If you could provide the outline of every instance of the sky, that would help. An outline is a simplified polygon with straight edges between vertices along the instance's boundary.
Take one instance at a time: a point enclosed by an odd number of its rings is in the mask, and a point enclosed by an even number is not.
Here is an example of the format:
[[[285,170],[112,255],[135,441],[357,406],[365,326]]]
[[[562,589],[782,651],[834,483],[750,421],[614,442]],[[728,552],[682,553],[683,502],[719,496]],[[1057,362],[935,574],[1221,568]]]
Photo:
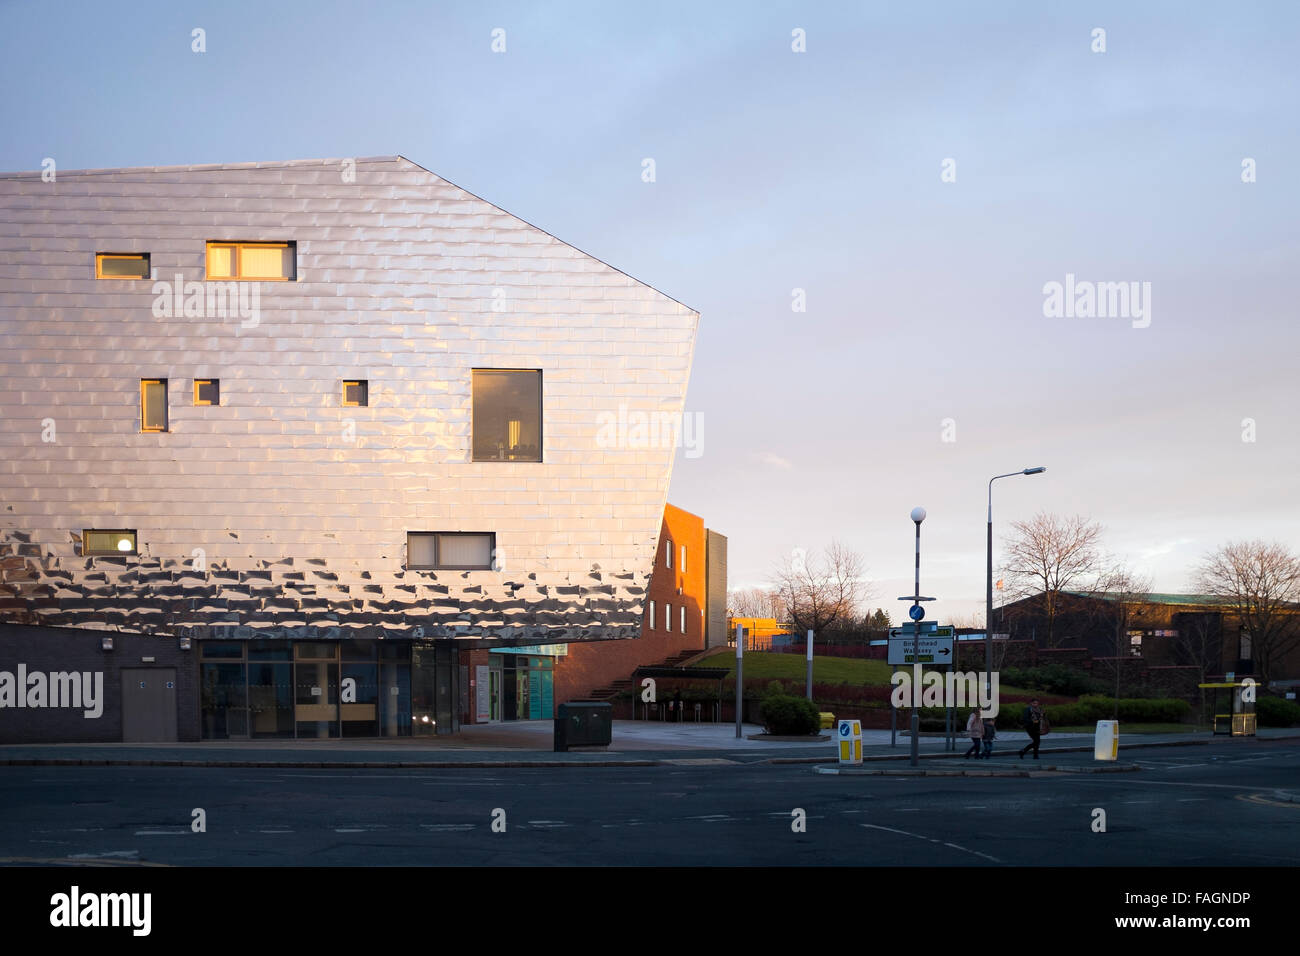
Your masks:
[[[700,311],[701,323],[686,406],[701,443],[678,452],[669,499],[728,537],[731,587],[764,586],[792,548],[816,553],[836,538],[863,555],[873,600],[899,620],[912,587],[915,506],[923,506],[921,591],[937,598],[929,618],[966,619],[983,608],[987,479],[1040,464],[1047,472],[994,484],[995,548],[1013,522],[1043,511],[1100,521],[1106,547],[1165,591],[1190,591],[1197,561],[1229,540],[1263,538],[1300,548],[1296,261],[1300,256],[1300,8],[1291,3],[513,3],[226,2],[220,3],[0,3],[0,170],[77,169],[400,154]],[[1137,283],[1127,312],[1052,309],[1050,283]]]

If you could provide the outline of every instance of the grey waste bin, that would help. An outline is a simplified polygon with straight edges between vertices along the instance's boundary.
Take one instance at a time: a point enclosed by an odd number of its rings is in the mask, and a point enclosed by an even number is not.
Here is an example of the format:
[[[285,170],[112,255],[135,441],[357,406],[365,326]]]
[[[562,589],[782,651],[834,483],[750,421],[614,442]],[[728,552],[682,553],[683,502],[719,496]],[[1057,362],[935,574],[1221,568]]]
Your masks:
[[[565,752],[571,747],[607,747],[612,741],[612,704],[604,701],[573,701],[558,705],[554,725],[554,752]]]

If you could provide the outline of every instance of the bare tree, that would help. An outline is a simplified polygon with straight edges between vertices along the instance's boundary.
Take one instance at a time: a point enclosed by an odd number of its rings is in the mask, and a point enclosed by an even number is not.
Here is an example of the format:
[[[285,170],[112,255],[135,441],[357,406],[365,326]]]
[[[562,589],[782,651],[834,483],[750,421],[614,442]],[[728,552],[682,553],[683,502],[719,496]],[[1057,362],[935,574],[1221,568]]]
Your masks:
[[[1092,603],[1100,623],[1113,632],[1115,643],[1115,719],[1118,719],[1118,701],[1121,695],[1121,677],[1125,660],[1133,653],[1128,637],[1129,625],[1137,606],[1148,593],[1152,585],[1150,576],[1134,572],[1123,559],[1110,559],[1102,568],[1092,590],[1101,601]]]
[[[1173,641],[1173,647],[1176,658],[1185,666],[1196,667],[1199,685],[1206,683],[1209,675],[1220,671],[1222,659],[1222,615],[1218,613],[1189,613],[1180,616],[1176,635]],[[1198,724],[1206,720],[1205,689],[1199,687],[1200,705]]]
[[[1261,681],[1267,684],[1272,670],[1300,643],[1300,559],[1281,543],[1254,540],[1228,543],[1204,558],[1196,573],[1196,587],[1203,592],[1218,596],[1235,609],[1241,625],[1250,642],[1251,653]]]
[[[810,630],[819,635],[838,621],[855,620],[860,616],[860,604],[869,593],[862,556],[834,540],[821,555],[809,555],[798,548],[788,556],[775,573],[773,580],[774,589],[783,603],[789,623],[798,635]]]
[[[778,597],[774,591],[760,588],[745,588],[729,591],[727,597],[728,608],[731,616],[759,618],[773,618],[779,621],[783,616],[780,612],[781,607]]]
[[[1087,589],[1103,570],[1100,543],[1103,527],[1082,516],[1063,517],[1041,512],[1028,521],[1012,523],[1012,532],[1004,541],[1005,555],[1003,570],[1011,593],[1016,598],[1043,594],[1043,610],[1046,620],[1046,646],[1055,648],[1062,639],[1055,631],[1055,622],[1062,605],[1062,593],[1074,589]]]

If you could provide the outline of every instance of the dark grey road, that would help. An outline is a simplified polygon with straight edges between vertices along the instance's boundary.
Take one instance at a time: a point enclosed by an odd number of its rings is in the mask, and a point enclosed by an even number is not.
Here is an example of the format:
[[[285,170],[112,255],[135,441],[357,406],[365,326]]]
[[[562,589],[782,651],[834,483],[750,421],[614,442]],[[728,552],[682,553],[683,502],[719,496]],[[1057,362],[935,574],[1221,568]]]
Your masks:
[[[817,776],[808,765],[712,764],[643,768],[404,770],[311,770],[119,767],[9,767],[0,772],[0,862],[69,861],[187,865],[804,865],[1294,865],[1300,862],[1300,804],[1278,799],[1277,789],[1300,790],[1300,739],[1133,751],[1140,773],[1042,774],[1027,778]],[[206,810],[206,833],[191,833],[191,809]],[[806,833],[792,831],[793,810],[806,812]],[[1093,832],[1095,809],[1105,810],[1107,832]],[[503,809],[506,832],[493,832],[493,814]]]

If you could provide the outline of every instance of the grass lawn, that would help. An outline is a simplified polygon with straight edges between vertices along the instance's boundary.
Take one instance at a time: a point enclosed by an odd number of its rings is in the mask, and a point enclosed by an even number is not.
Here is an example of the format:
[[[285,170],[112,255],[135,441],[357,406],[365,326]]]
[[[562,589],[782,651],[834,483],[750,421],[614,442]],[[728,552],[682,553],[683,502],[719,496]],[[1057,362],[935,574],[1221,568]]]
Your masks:
[[[888,686],[893,669],[886,661],[813,655],[814,683]],[[802,694],[806,678],[806,658],[801,654],[793,654],[766,652],[747,652],[743,658],[746,681],[753,679],[776,680],[794,684],[793,691],[797,696]],[[733,675],[735,670],[735,653],[733,648],[725,648],[697,662],[694,667],[726,667]],[[1028,694],[1032,692],[1000,684],[999,693]]]

